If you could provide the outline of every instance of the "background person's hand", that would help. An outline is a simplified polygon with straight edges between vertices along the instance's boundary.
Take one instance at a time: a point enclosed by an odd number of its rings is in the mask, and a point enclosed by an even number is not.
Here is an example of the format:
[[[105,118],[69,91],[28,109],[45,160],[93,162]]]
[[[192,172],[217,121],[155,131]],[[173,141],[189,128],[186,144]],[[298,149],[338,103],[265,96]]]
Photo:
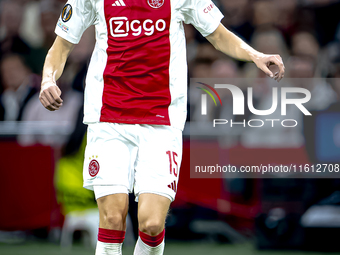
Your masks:
[[[285,71],[285,67],[281,58],[280,55],[272,55],[262,54],[258,54],[253,58],[253,62],[255,63],[257,67],[267,74],[269,77],[273,78],[279,82],[284,76]],[[274,74],[272,72],[268,67],[272,65],[276,65],[279,69],[279,71]]]
[[[61,98],[61,91],[57,85],[55,83],[51,82],[44,82],[46,83],[42,83],[39,99],[43,106],[47,109],[51,111],[54,111],[59,109],[62,105],[63,100]]]

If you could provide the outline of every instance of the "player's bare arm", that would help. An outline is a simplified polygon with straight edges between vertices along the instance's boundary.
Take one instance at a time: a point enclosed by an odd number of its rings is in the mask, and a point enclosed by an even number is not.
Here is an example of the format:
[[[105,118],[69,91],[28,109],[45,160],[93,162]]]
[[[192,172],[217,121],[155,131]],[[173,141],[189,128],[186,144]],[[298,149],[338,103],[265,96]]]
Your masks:
[[[62,106],[61,91],[57,85],[56,82],[62,74],[67,58],[71,52],[75,45],[58,36],[50,49],[46,57],[43,70],[43,74],[39,99],[45,108],[51,111],[57,110]]]
[[[218,50],[234,58],[246,61],[253,61],[259,69],[266,73],[269,77],[273,78],[279,82],[284,76],[285,68],[282,59],[279,55],[272,55],[264,54],[255,50],[234,34],[227,29],[221,24],[220,24],[216,30],[211,34],[206,37],[209,42]],[[271,65],[277,65],[280,71],[274,74],[267,68]]]

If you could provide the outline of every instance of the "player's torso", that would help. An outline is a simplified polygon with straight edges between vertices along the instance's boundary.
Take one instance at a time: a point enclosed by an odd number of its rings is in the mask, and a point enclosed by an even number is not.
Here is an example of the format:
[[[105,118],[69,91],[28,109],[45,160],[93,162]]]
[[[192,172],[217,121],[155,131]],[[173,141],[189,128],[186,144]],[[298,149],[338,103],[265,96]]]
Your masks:
[[[104,9],[100,18],[105,20],[107,32],[107,50],[108,58],[107,69],[104,75],[108,77],[126,75],[130,77],[145,76],[147,72],[153,72],[160,68],[166,68],[169,60],[170,49],[169,34],[171,14],[170,0],[102,0],[95,3]]]
[[[93,0],[92,3],[97,13],[96,29],[97,51],[105,52],[106,64],[102,74],[104,86],[103,91],[100,121],[109,122],[115,122],[170,125],[172,121],[169,115],[169,107],[180,94],[184,99],[186,74],[184,31],[181,22],[177,21],[177,15],[173,4],[180,0]],[[177,80],[176,87],[181,87],[180,91],[174,87],[174,76],[181,76]],[[170,66],[175,66],[182,70],[178,72]],[[97,67],[92,65],[92,70]]]
[[[101,26],[106,27],[108,39],[108,46],[125,47],[131,49],[131,46],[136,44],[143,45],[143,43],[157,40],[163,36],[169,35],[170,24],[171,18],[174,18],[174,10],[172,7],[172,3],[180,0],[99,0],[91,0],[97,13],[97,19],[96,27]]]
[[[132,41],[146,37],[152,37],[161,35],[166,33],[169,28],[171,15],[171,7],[170,0],[101,0],[105,3],[103,4],[106,23],[108,27],[110,36],[112,36],[113,42]]]

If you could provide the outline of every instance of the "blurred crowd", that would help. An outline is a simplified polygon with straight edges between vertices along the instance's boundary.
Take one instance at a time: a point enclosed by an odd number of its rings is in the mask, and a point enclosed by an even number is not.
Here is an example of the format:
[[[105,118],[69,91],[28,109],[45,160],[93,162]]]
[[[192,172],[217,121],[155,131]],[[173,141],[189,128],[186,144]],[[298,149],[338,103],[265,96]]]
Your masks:
[[[340,18],[337,14],[340,7],[339,1],[323,0],[289,0],[285,1],[275,0],[241,0],[237,1],[225,0],[217,0],[216,4],[224,14],[223,24],[260,52],[271,54],[280,54],[283,59],[288,70],[286,77],[297,78],[307,78],[333,76],[337,75],[340,52],[339,44],[340,36]],[[215,51],[209,43],[197,34],[192,26],[185,24],[188,49],[188,57],[191,69],[190,76],[196,78],[214,77],[219,78],[229,78],[266,77],[263,73],[259,71],[252,65],[248,65],[241,62],[235,62],[224,55]]]
[[[333,106],[340,111],[338,104],[340,95],[340,86],[339,82],[340,72],[340,16],[336,13],[340,12],[340,1],[334,0],[240,0],[236,1],[226,0],[214,1],[224,15],[223,25],[239,36],[258,51],[268,54],[280,54],[286,67],[285,77],[279,84],[269,78],[253,64],[235,60],[217,51],[190,25],[185,25],[189,66],[189,77],[194,78],[214,78],[225,79],[226,83],[235,84],[243,90],[247,99],[247,87],[253,87],[253,104],[255,109],[264,110],[270,109],[272,105],[273,87],[278,87],[278,98],[280,98],[280,87],[299,87],[307,89],[311,92],[311,100],[305,105],[309,111],[321,111]],[[276,111],[269,117],[273,119],[293,119],[298,121],[298,127],[291,129],[280,126],[273,128],[268,124],[267,127],[249,129],[235,128],[243,134],[236,141],[247,147],[302,147],[305,142],[305,134],[303,134],[303,114],[298,108],[292,105],[287,106],[287,116],[281,116],[281,107],[279,103]],[[208,112],[206,116],[201,115],[201,91],[191,89],[189,105],[190,110],[189,121],[199,122],[215,119],[223,119],[237,121],[253,119],[260,119],[264,121],[268,116],[255,116],[246,108],[245,116],[234,116],[232,110],[233,101],[231,93],[227,90],[218,90],[224,106],[217,104],[217,111],[212,100],[208,100]],[[206,126],[206,132],[212,131],[211,126]],[[233,130],[222,127],[227,133]],[[296,98],[301,97],[301,94],[291,95]],[[274,73],[278,70],[271,68]]]
[[[54,32],[57,20],[65,0],[0,0],[0,121],[32,121],[39,120],[68,121],[75,127],[77,118],[80,114],[83,98],[84,81],[88,62],[95,43],[93,26],[87,30],[80,42],[69,57],[63,76],[58,82],[63,93],[64,105],[59,111],[49,112],[44,109],[38,100],[38,96],[44,59],[56,36]],[[340,1],[334,0],[214,0],[214,2],[224,14],[223,24],[256,49],[264,53],[281,55],[286,66],[286,78],[336,78],[340,76]],[[265,78],[265,74],[257,69],[255,65],[232,59],[217,51],[190,25],[185,25],[189,71],[189,78]],[[333,81],[308,85],[316,101],[312,103],[312,108],[319,109],[324,109],[339,99],[340,84]],[[266,107],[268,98],[271,98],[271,81],[266,84],[254,85],[254,107]],[[51,140],[41,136],[26,136],[19,139],[22,144],[44,143],[51,145],[60,145],[65,144],[67,139],[58,139]],[[230,115],[227,109],[220,109],[220,114]],[[192,108],[199,108],[194,105],[188,105]],[[227,102],[230,95],[225,95]],[[195,120],[193,114],[191,120]]]
[[[60,111],[48,112],[43,108],[38,99],[42,71],[45,57],[56,36],[54,32],[55,26],[65,1],[45,0],[40,1],[22,0],[1,0],[0,5],[0,74],[1,79],[0,88],[0,121],[52,121],[69,123],[74,129],[82,108],[84,83],[88,63],[95,43],[93,26],[85,32],[81,41],[70,55],[62,77],[58,82],[63,94],[65,101],[64,105]],[[64,136],[32,135],[18,137],[21,144],[29,145],[38,143],[60,147],[66,144],[68,138]]]

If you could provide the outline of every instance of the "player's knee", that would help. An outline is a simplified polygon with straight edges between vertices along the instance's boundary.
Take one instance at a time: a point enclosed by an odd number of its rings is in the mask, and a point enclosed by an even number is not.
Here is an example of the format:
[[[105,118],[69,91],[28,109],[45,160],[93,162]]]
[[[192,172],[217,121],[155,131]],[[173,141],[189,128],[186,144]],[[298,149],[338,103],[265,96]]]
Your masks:
[[[139,226],[139,230],[149,235],[154,236],[155,236],[162,232],[164,228],[164,221],[155,219],[151,219],[140,223]]]
[[[119,213],[110,212],[105,215],[104,216],[104,224],[108,227],[106,228],[112,229],[121,230],[125,228],[126,215],[124,216],[123,214]]]

